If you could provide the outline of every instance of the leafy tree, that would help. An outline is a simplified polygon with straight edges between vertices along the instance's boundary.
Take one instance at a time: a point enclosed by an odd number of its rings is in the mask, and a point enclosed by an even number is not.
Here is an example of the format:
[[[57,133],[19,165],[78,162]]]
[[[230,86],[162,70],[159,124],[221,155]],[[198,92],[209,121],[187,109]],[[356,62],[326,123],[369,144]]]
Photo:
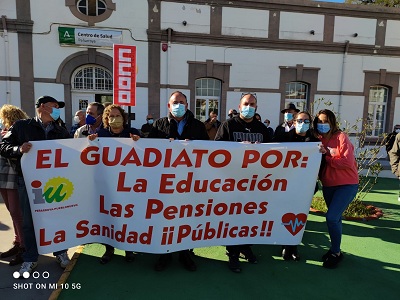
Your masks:
[[[345,3],[355,4],[368,5],[376,5],[390,7],[400,7],[400,0],[355,0],[345,0]]]

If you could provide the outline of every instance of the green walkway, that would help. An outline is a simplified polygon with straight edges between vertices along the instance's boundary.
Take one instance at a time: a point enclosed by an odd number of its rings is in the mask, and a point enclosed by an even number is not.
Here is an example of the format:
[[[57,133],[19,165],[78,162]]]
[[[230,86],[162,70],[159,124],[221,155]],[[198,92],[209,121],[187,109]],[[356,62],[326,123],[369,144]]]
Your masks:
[[[344,221],[344,232],[342,246],[345,258],[336,270],[325,269],[321,265],[320,258],[327,250],[329,244],[324,217],[310,213],[302,243],[299,248],[302,259],[300,262],[284,261],[280,256],[280,246],[264,245],[254,245],[253,249],[259,258],[259,265],[253,265],[242,262],[242,274],[235,274],[228,269],[223,247],[214,247],[195,249],[198,271],[189,273],[179,263],[176,255],[167,269],[161,273],[152,270],[158,255],[138,254],[134,263],[125,263],[122,250],[118,253],[108,265],[100,265],[98,258],[104,250],[103,246],[96,244],[85,246],[68,278],[69,289],[62,290],[58,299],[216,299],[280,299],[375,299],[400,299],[400,202],[397,201],[399,186],[397,179],[381,179],[372,192],[366,197],[365,202],[381,208],[385,214],[383,218],[366,222],[358,221]],[[71,289],[73,282],[81,285],[80,291]]]

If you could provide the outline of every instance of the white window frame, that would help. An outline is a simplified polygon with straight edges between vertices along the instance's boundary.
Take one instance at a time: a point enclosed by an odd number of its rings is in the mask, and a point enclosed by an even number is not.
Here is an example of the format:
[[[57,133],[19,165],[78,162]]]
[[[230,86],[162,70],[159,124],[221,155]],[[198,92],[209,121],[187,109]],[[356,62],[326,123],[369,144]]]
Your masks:
[[[222,84],[220,80],[213,78],[200,78],[196,80],[195,87],[195,108],[194,113],[196,118],[203,122],[209,118],[210,106],[210,101],[217,101],[217,105],[216,114],[220,115],[221,98],[222,88]],[[199,108],[198,105],[198,100],[205,100],[206,104],[204,108],[205,115],[198,114],[197,112]],[[210,88],[208,86],[208,81],[212,79],[214,84],[212,89]],[[215,83],[218,83],[217,89],[219,90],[218,95],[215,95],[215,89]],[[197,87],[199,82],[201,87]],[[210,93],[211,90],[213,90],[214,92]]]
[[[367,126],[366,131],[366,135],[370,137],[378,137],[382,135],[385,131],[385,127],[386,121],[388,100],[389,92],[389,88],[381,85],[374,85],[369,87],[369,97],[368,110],[366,122]],[[383,118],[379,120],[377,118],[379,112],[378,111],[379,106],[382,106],[382,110]],[[381,122],[381,127],[377,127],[379,122]],[[379,99],[382,101],[375,101]]]
[[[101,66],[95,65],[84,65],[74,71],[71,78],[71,82],[72,90],[77,91],[82,91],[80,90],[89,91],[93,91],[97,92],[100,91],[105,94],[112,94],[113,90],[113,77],[111,72],[107,69]],[[80,76],[80,73],[82,73],[82,86],[77,86],[77,76]],[[91,69],[92,76],[85,76],[85,70],[88,70]],[[105,76],[98,76],[102,74]],[[109,81],[107,84],[107,80]]]
[[[309,84],[303,82],[297,81],[290,81],[292,82],[287,82],[285,85],[285,106],[290,103],[293,103],[296,107],[298,109],[301,111],[307,111],[308,99]],[[306,87],[304,91],[298,89],[298,86],[302,87]]]

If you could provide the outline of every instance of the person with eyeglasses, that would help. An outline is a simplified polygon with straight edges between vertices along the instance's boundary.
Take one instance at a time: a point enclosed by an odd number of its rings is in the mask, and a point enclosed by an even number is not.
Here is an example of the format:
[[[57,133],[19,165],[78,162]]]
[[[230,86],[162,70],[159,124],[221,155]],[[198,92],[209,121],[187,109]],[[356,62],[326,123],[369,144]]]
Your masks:
[[[15,161],[15,168],[18,175],[18,191],[19,201],[22,211],[23,221],[23,239],[25,250],[22,255],[23,261],[22,265],[19,271],[19,278],[23,278],[25,272],[31,273],[36,268],[39,255],[35,236],[35,232],[28,195],[23,176],[20,162],[23,155],[31,150],[32,146],[31,141],[62,139],[71,138],[68,130],[58,124],[57,120],[60,116],[60,109],[64,107],[65,103],[57,100],[50,96],[42,96],[36,100],[36,117],[22,120],[16,121],[3,138],[0,144],[0,154],[5,157]],[[67,249],[52,253],[62,268],[66,268],[70,261],[68,257]]]
[[[215,141],[226,141],[252,143],[267,143],[271,141],[266,126],[255,118],[255,114],[257,109],[257,100],[255,95],[251,94],[244,94],[240,100],[239,107],[240,116],[225,120],[219,128],[215,137]],[[236,273],[240,273],[241,269],[240,265],[239,258],[243,258],[253,264],[259,263],[256,255],[252,252],[251,245],[246,244],[242,245],[230,245],[226,246],[227,254],[229,259],[228,266],[230,270]]]
[[[310,114],[306,111],[302,111],[294,115],[293,123],[295,129],[284,133],[280,135],[277,135],[275,141],[280,143],[291,142],[319,142],[319,139],[314,136],[312,128],[312,118]],[[282,255],[283,259],[288,261],[292,260],[296,261],[300,260],[300,254],[299,256],[297,245],[283,245],[282,248]]]
[[[342,223],[342,214],[356,196],[359,184],[359,180],[357,164],[354,153],[354,147],[346,133],[343,132],[339,129],[335,114],[327,108],[318,112],[313,122],[316,129],[316,137],[318,137],[322,144],[324,166],[320,168],[319,178],[322,184],[322,190],[324,199],[328,209],[325,216],[331,243],[329,250],[322,257],[323,267],[333,269],[343,260],[343,254],[340,248],[343,228]]]

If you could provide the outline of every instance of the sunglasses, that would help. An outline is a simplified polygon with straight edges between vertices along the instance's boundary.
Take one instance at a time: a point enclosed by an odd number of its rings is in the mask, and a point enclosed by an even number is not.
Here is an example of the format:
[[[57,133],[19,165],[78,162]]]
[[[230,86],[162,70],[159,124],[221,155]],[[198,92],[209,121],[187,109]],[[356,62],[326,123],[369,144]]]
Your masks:
[[[255,92],[254,93],[252,92],[248,92],[246,93],[242,93],[241,96],[241,100],[244,96],[249,95],[251,95],[255,97],[256,100],[257,98],[257,96]]]
[[[301,123],[310,124],[310,120],[296,119],[295,121],[298,123],[303,124]]]

